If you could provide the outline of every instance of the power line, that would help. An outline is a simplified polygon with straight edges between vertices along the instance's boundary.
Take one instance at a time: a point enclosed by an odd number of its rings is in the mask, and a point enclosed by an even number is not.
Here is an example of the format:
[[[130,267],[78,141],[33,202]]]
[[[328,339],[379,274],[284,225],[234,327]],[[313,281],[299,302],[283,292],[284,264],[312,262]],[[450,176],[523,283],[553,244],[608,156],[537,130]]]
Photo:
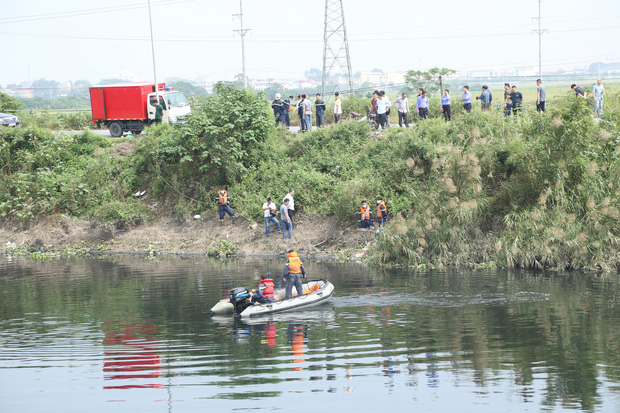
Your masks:
[[[147,3],[142,3],[137,4],[120,6],[114,6],[101,8],[76,10],[74,11],[58,12],[43,14],[26,16],[8,17],[4,17],[0,18],[0,24],[7,24],[14,23],[35,21],[80,16],[92,14],[108,13],[122,11],[138,9],[148,7]],[[198,1],[196,0],[160,0],[152,3],[153,7],[160,6],[165,6]]]

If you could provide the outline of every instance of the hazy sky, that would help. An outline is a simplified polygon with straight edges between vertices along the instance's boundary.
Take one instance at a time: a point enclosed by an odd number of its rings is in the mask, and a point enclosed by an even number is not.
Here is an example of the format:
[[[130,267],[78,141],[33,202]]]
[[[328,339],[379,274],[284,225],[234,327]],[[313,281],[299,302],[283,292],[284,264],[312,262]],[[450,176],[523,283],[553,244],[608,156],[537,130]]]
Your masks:
[[[394,0],[344,0],[345,13],[353,71],[376,68],[403,70],[436,66],[463,69],[505,68],[538,64],[538,37],[530,32],[537,27],[532,17],[538,14],[538,1],[456,0],[428,1]],[[2,56],[0,67],[0,85],[44,78],[60,81],[86,79],[94,83],[103,78],[115,77],[123,71],[134,73],[140,80],[152,80],[153,74],[147,0],[109,0],[105,2],[90,0],[0,0],[0,37]],[[239,0],[151,0],[158,80],[173,77],[193,78],[204,74],[214,80],[231,79],[242,70],[240,38],[232,36],[239,23],[231,17],[239,11]],[[305,69],[322,67],[324,10],[324,0],[293,1],[243,0],[244,24],[253,31],[246,37],[246,65],[249,78],[301,78]],[[620,61],[620,2],[616,0],[542,0],[543,27],[550,30],[543,36],[543,69],[582,67],[593,61]]]

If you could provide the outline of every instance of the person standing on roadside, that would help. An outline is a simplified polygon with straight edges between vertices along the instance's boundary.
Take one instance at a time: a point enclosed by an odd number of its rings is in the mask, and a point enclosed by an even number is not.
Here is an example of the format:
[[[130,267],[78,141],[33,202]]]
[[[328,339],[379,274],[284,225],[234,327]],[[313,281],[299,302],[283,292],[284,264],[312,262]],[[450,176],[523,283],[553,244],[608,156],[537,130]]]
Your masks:
[[[377,103],[377,123],[378,121],[380,129],[385,129],[386,121],[386,106],[385,102],[384,97],[385,96],[380,93],[378,94]]]
[[[282,239],[286,239],[287,230],[288,231],[290,240],[292,237],[292,232],[293,226],[291,218],[289,214],[289,199],[285,198],[283,203],[280,208],[281,219],[282,223]]]
[[[303,94],[298,96],[298,100],[296,106],[298,115],[300,119],[300,130],[301,132],[305,132],[306,128],[303,111],[304,109],[303,103],[304,99],[303,97],[304,95]]]
[[[450,105],[451,99],[448,88],[444,90],[444,93],[441,99],[442,111],[444,115],[444,117],[446,121],[450,121],[451,119],[451,107]]]
[[[587,95],[585,91],[582,87],[575,85],[577,84],[572,84],[571,87],[571,89],[575,91],[577,97],[579,97],[585,99],[587,98]]]
[[[318,92],[316,95],[315,107],[316,119],[316,124],[317,128],[321,127],[325,125],[325,105],[326,107],[325,101],[321,99],[321,96]]]
[[[342,101],[341,101],[339,92],[335,92],[334,114],[334,123],[337,124],[341,122],[342,112]]]
[[[597,84],[593,86],[593,90],[592,90],[595,100],[595,105],[593,110],[593,114],[597,112],[598,108],[598,117],[601,118],[603,113],[603,96],[605,92],[604,86],[602,84],[602,78],[597,79]]]
[[[510,97],[510,98],[512,102],[512,108],[514,117],[518,116],[521,111],[522,102],[523,96],[521,92],[517,91],[517,87],[516,85],[512,85],[512,91]]]
[[[537,105],[536,105],[538,113],[545,113],[546,91],[545,87],[542,83],[542,80],[538,78],[536,82],[537,86]]]
[[[420,119],[427,119],[428,111],[428,103],[429,105],[428,99],[426,96],[426,92],[422,89],[420,89],[420,94],[417,98],[416,105],[416,110],[418,113]]]
[[[410,111],[407,95],[406,93],[402,93],[401,97],[397,98],[394,103],[398,111],[399,121],[399,125],[402,129],[403,121],[404,121],[406,128],[409,128],[408,119],[408,115]]]
[[[271,106],[274,112],[275,119],[275,123],[276,127],[281,123],[284,127],[286,123],[286,117],[284,108],[285,104],[281,99],[281,94],[277,93],[273,102]]]
[[[292,110],[292,100],[295,98],[291,95],[286,99],[284,99],[285,107],[285,123],[287,128],[291,127],[290,126],[290,113]]]
[[[229,205],[231,201],[226,189],[223,187],[221,187],[218,193],[217,204],[218,202],[219,215],[221,226],[224,226],[224,220],[225,214],[228,214],[231,218],[233,224],[236,224],[234,214]]]
[[[505,91],[504,92],[504,101],[505,105],[507,105],[510,98],[511,90],[510,84],[509,83],[505,83],[504,86]]]
[[[466,112],[471,112],[471,108],[472,100],[471,101],[472,96],[470,92],[469,91],[469,86],[464,86],[463,88],[463,92],[461,100],[463,103],[463,107]]]
[[[164,110],[162,103],[164,98],[160,98],[155,107],[155,123],[157,123],[161,124],[162,122]]]
[[[490,107],[492,96],[489,90],[488,91],[488,86],[484,85],[483,87],[482,85],[482,90],[481,95],[477,96],[476,99],[481,101],[481,109],[484,111],[488,111]]]
[[[388,128],[390,127],[389,122],[389,116],[391,112],[391,102],[389,98],[386,94],[385,91],[381,91],[384,101],[385,99],[386,111],[385,119],[386,127]]]
[[[277,209],[276,205],[272,201],[269,196],[266,203],[264,203],[262,208],[264,213],[265,226],[267,238],[270,236],[270,222],[274,222],[276,224],[278,232],[281,233],[281,230],[279,222],[276,217]]]
[[[288,199],[289,200],[289,204],[288,208],[289,212],[289,216],[291,220],[291,222],[293,221],[293,217],[295,214],[295,208],[294,195],[295,191],[291,188],[288,194],[284,197],[283,201]]]
[[[373,98],[371,101],[372,109],[372,113],[377,114],[377,102],[379,94],[379,93],[376,89],[373,93]]]
[[[312,111],[313,105],[312,103],[306,94],[303,95],[304,101],[303,100],[304,112],[304,122],[305,120],[306,131],[312,131]]]

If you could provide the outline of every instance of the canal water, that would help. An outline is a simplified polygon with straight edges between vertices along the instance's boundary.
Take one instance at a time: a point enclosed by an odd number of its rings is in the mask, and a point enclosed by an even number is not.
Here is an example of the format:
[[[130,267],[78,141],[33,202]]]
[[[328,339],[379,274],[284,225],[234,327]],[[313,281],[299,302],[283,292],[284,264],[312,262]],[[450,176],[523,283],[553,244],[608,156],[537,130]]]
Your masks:
[[[245,323],[232,317],[211,317],[209,310],[233,286],[255,287],[262,272],[282,273],[282,259],[256,259],[217,261],[203,259],[122,257],[99,259],[37,261],[0,256],[0,412],[218,412],[243,411],[324,412],[340,411],[509,412],[569,411],[620,412],[620,284],[617,276],[495,271],[440,271],[384,270],[360,265],[325,262],[306,262],[309,278],[328,278],[336,287],[331,303],[313,310]]]

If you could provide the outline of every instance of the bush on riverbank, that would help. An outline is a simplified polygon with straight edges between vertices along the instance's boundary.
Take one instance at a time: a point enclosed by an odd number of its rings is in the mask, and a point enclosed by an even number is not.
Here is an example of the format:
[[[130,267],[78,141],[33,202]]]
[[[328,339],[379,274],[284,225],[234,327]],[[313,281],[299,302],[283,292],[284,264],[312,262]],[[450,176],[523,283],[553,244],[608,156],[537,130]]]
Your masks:
[[[188,124],[174,128],[168,125],[153,126],[132,145],[132,150],[119,155],[108,139],[86,133],[70,136],[32,127],[0,131],[0,215],[27,221],[36,217],[59,213],[108,221],[136,223],[147,217],[144,202],[132,200],[130,194],[138,188],[149,188],[149,202],[157,201],[168,212],[185,217],[208,210],[215,214],[215,192],[220,185],[227,185],[237,211],[256,220],[262,219],[261,205],[269,195],[278,203],[291,187],[295,189],[296,209],[307,214],[336,216],[343,225],[355,226],[360,202],[381,195],[387,200],[392,220],[373,247],[371,256],[379,263],[417,265],[479,265],[538,268],[599,268],[618,271],[619,255],[620,145],[618,92],[608,91],[605,119],[595,124],[586,103],[571,96],[554,104],[547,114],[527,113],[517,119],[475,109],[471,114],[457,115],[449,124],[437,118],[419,122],[412,128],[375,133],[363,122],[348,122],[308,133],[294,135],[273,127],[273,116],[262,96],[221,86],[190,117]]]

